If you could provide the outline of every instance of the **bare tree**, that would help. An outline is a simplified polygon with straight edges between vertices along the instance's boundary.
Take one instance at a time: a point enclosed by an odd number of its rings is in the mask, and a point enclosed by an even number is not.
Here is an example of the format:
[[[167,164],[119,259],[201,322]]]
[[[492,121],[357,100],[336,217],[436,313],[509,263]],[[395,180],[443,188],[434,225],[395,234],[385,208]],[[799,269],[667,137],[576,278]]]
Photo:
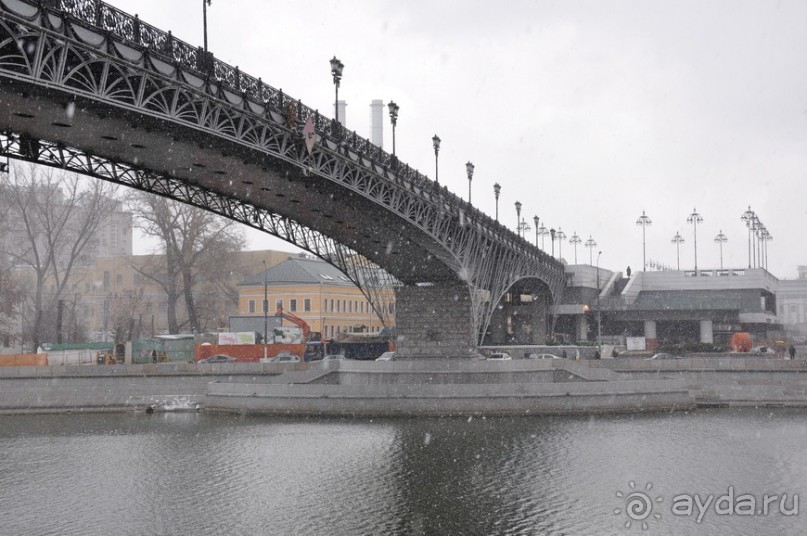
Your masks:
[[[134,268],[141,274],[160,285],[167,294],[167,312],[169,333],[177,333],[184,327],[197,332],[203,331],[215,313],[215,301],[223,295],[237,304],[237,291],[229,284],[230,272],[227,260],[243,249],[245,242],[244,234],[236,223],[207,211],[143,192],[134,192],[129,199],[129,207],[135,216],[137,224],[144,234],[158,239],[164,258],[153,257],[151,262]],[[181,322],[178,305],[182,301],[187,319]]]
[[[58,170],[30,165],[12,165],[10,174],[0,174],[0,187],[4,192],[3,207],[11,216],[7,218],[8,234],[0,244],[1,251],[16,265],[26,267],[32,276],[28,332],[25,337],[31,341],[35,350],[43,341],[58,339],[57,314],[63,309],[60,305],[84,254],[88,252],[97,231],[118,203],[115,197],[117,186],[98,180],[82,180],[79,176]]]
[[[120,294],[115,294],[111,297],[110,304],[110,318],[111,328],[114,333],[114,339],[116,343],[128,340],[134,340],[139,337],[143,310],[143,288],[137,291],[131,290],[124,291]]]

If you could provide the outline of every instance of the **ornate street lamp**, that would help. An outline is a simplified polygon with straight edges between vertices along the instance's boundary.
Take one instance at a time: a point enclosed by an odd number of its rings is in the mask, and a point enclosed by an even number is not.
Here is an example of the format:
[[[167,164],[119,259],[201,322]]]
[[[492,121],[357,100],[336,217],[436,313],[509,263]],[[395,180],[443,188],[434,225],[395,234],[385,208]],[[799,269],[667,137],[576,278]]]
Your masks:
[[[542,223],[538,231],[541,237],[541,250],[545,252],[545,236],[549,235],[550,234],[549,230],[545,227],[543,223]]]
[[[207,6],[211,6],[211,0],[202,0],[203,8],[203,41],[205,56],[207,56],[208,49],[207,28]]]
[[[643,271],[646,271],[647,264],[645,258],[646,260],[646,227],[652,224],[652,222],[648,216],[646,215],[644,209],[642,215],[637,219],[636,224],[642,227],[643,231]]]
[[[582,239],[574,232],[572,236],[569,241],[573,245],[574,249],[574,260],[575,258],[574,264],[577,265],[577,245],[581,243],[582,243]]]
[[[439,184],[438,171],[438,155],[440,147],[441,139],[435,134],[432,139],[435,156],[435,183]]]
[[[397,122],[399,107],[394,101],[390,101],[388,104],[389,113],[391,121],[392,127],[392,155],[395,156],[396,154],[396,140],[395,133]]]
[[[590,263],[588,264],[592,265],[593,263],[592,257],[593,251],[593,249],[597,247],[597,242],[590,236],[589,238],[584,244],[585,247],[589,248],[590,252]]]
[[[333,81],[335,86],[335,117],[337,124],[339,121],[338,98],[338,91],[340,84],[342,76],[344,65],[341,61],[334,56],[330,61],[331,69],[331,73],[333,77]]]
[[[518,235],[521,236],[521,209],[522,205],[519,201],[515,201],[515,206],[517,214],[517,225],[516,230]]]
[[[566,238],[567,237],[560,227],[559,227],[557,232],[556,235],[557,241],[558,239],[559,253],[558,258],[562,260],[562,243]]]
[[[692,212],[687,218],[687,223],[693,223],[694,241],[694,268],[697,275],[697,224],[704,222],[701,216],[694,207]]]
[[[756,216],[754,212],[751,209],[749,205],[747,210],[741,215],[741,219],[746,225],[748,229],[748,268],[751,269],[751,264],[752,254],[751,256],[752,247],[751,242],[752,222]]]
[[[676,235],[672,238],[671,242],[676,245],[677,255],[677,270],[680,271],[680,244],[685,242],[684,238],[676,231]]]
[[[766,229],[764,235],[764,267],[767,271],[768,267],[768,261],[767,256],[768,250],[767,243],[773,239],[772,235]]]
[[[726,235],[722,233],[722,228],[719,233],[715,238],[714,241],[719,244],[720,252],[720,269],[723,270],[723,244],[728,240]]]
[[[533,220],[534,222],[536,234],[536,240],[535,244],[537,248],[538,246],[538,240],[540,232],[539,231],[539,224],[540,220],[538,216],[534,216]]]
[[[466,164],[466,171],[469,184],[469,192],[468,203],[471,204],[471,186],[474,169],[475,166],[469,161]]]
[[[499,183],[495,183],[493,187],[494,187],[495,203],[496,208],[495,217],[496,215],[495,219],[498,223],[498,205],[501,188],[501,187]]]
[[[553,259],[554,257],[554,243],[556,236],[556,232],[554,228],[550,228],[549,232],[551,237],[551,252]]]

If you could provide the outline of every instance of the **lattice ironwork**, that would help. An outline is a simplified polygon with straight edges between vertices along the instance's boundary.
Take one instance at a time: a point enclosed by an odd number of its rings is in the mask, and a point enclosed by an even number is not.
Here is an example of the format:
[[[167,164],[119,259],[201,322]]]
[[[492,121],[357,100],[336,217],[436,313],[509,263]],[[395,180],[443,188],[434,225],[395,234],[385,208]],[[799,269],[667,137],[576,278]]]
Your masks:
[[[173,124],[188,127],[237,144],[291,166],[300,176],[313,174],[354,193],[403,219],[420,240],[419,246],[467,284],[472,297],[474,326],[480,343],[494,309],[505,292],[520,279],[535,278],[544,282],[553,298],[558,299],[565,277],[562,265],[469,204],[369,142],[254,77],[215,59],[209,65],[199,59],[201,51],[111,6],[92,0],[13,0],[16,11],[10,10],[11,0],[0,0],[0,76],[18,81],[55,88]],[[195,204],[194,199],[203,199],[204,207],[279,236],[337,265],[362,289],[374,280],[396,277],[403,283],[414,284],[413,274],[402,272],[384,275],[367,260],[360,243],[351,249],[286,217],[278,216],[245,200],[232,199],[222,192],[209,192],[174,178],[164,177],[88,154],[89,148],[69,150],[69,158],[55,159],[49,155],[68,150],[42,143],[49,149],[43,163],[63,166],[101,178],[126,184],[130,177],[133,186]],[[300,132],[307,119],[313,121],[319,140],[310,156],[305,150]],[[347,258],[366,266],[361,269],[348,267]],[[25,152],[9,150],[13,156],[25,156]],[[74,162],[88,162],[73,168]]]
[[[260,208],[238,199],[225,196],[173,178],[103,158],[54,143],[39,141],[34,148],[20,135],[7,132],[0,134],[0,154],[42,165],[60,168],[172,199],[212,212],[275,236],[306,250],[340,269],[362,292],[371,304],[384,325],[390,325],[394,308],[393,289],[401,283],[382,269],[352,249],[290,219]]]

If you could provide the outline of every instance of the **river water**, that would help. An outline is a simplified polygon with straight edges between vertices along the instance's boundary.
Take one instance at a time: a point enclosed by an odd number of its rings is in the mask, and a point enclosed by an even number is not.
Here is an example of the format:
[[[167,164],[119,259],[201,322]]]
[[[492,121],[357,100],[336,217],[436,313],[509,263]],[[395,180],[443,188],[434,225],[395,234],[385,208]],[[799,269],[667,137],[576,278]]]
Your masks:
[[[664,534],[806,534],[807,526],[807,470],[807,411],[792,409],[710,409],[685,413],[511,418],[345,419],[250,417],[199,413],[127,414],[79,414],[0,417],[0,534],[19,535],[167,535],[306,534],[329,535],[370,534],[526,534],[547,535]]]

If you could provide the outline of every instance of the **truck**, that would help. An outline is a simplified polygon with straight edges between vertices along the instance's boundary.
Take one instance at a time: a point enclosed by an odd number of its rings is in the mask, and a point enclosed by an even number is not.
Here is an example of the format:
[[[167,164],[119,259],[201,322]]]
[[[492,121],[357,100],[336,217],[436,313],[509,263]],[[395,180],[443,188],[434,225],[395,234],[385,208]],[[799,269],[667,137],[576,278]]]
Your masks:
[[[388,341],[371,340],[365,341],[337,341],[332,340],[326,340],[310,341],[306,343],[303,361],[314,361],[321,360],[327,355],[332,355],[336,354],[344,356],[346,359],[365,360],[374,360],[384,353],[394,349],[392,344]]]

